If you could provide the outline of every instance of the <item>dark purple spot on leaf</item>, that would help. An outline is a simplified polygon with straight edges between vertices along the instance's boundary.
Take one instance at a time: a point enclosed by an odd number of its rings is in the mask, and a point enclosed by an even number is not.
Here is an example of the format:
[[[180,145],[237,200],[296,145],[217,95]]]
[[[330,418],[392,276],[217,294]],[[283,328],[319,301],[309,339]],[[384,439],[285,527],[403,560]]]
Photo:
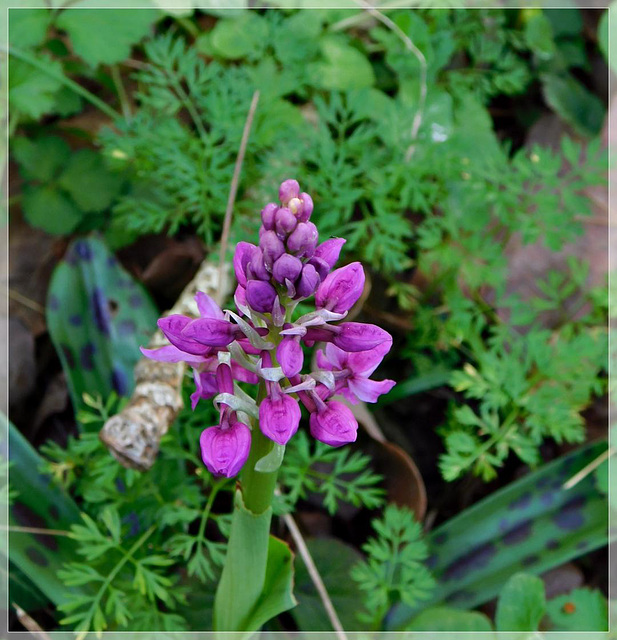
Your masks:
[[[129,304],[131,308],[138,308],[142,306],[143,300],[141,295],[137,294],[132,294],[129,298]]]
[[[545,476],[537,481],[536,486],[538,489],[542,489],[546,487],[550,482],[551,480],[550,476]]]
[[[38,549],[34,547],[27,547],[25,552],[29,559],[34,563],[40,566],[47,566],[49,562],[43,553]]]
[[[90,371],[94,369],[94,362],[93,358],[96,351],[95,345],[91,343],[87,343],[81,350],[80,355],[80,361],[81,367],[85,370]]]
[[[559,528],[570,531],[580,528],[584,524],[585,520],[583,515],[580,510],[584,505],[586,501],[585,497],[581,495],[571,498],[552,518]]]
[[[57,506],[53,504],[51,504],[48,510],[49,514],[52,519],[57,520],[60,518],[60,514],[59,510]]]
[[[127,395],[128,391],[128,384],[126,374],[120,369],[115,368],[112,372],[111,381],[112,388],[120,395],[123,396]]]
[[[61,343],[60,348],[69,368],[72,369],[75,367],[75,359],[71,350],[70,346]]]
[[[128,336],[133,335],[136,331],[136,323],[130,319],[126,319],[128,320],[123,320],[119,322],[117,326],[119,335],[122,336]]]
[[[549,492],[542,493],[540,496],[540,501],[544,506],[549,507],[554,503],[555,499],[555,492],[551,491],[547,491]]]
[[[436,565],[437,564],[438,558],[437,554],[432,554],[426,559],[425,563],[426,565],[429,569],[433,569]]]
[[[499,523],[499,530],[502,532],[508,531],[508,530],[510,526],[509,522],[505,519],[501,519]]]
[[[444,571],[444,577],[446,580],[461,579],[469,573],[482,568],[488,564],[496,552],[496,548],[494,544],[490,542],[472,550],[468,554],[457,559]]]
[[[115,266],[118,262],[116,257],[112,255],[107,258],[107,266],[111,267]]]
[[[519,543],[527,539],[532,534],[532,524],[531,520],[527,520],[519,524],[509,531],[503,536],[503,543],[506,545],[511,545]]]
[[[588,541],[584,540],[580,540],[576,545],[576,548],[580,550],[586,549],[588,546]]]
[[[126,486],[124,482],[121,478],[116,478],[115,483],[116,488],[119,493],[125,493],[126,489]]]
[[[69,317],[69,323],[73,326],[78,327],[82,325],[82,316],[78,314],[74,314]]]
[[[509,510],[525,509],[530,505],[532,498],[531,492],[526,492],[515,500],[511,502],[508,506]]]
[[[434,542],[439,545],[443,544],[447,541],[449,537],[448,533],[445,531],[438,534],[438,535],[434,537]]]
[[[95,288],[91,297],[91,302],[95,324],[98,330],[105,336],[109,336],[110,332],[110,314],[107,299],[101,289],[97,287]]]
[[[20,526],[31,527],[39,529],[44,529],[48,528],[48,523],[44,518],[22,502],[16,501],[11,508],[11,512],[16,521]],[[41,544],[52,551],[56,551],[58,547],[57,541],[53,536],[35,533],[34,538]]]
[[[59,309],[60,306],[59,299],[53,294],[49,296],[48,301],[48,308],[53,311],[55,311]]]
[[[140,525],[139,518],[136,512],[130,512],[122,521],[130,525],[129,536],[137,536],[140,532]]]
[[[521,563],[523,567],[527,567],[531,566],[537,562],[539,558],[537,555],[531,554],[532,555],[525,556],[521,561]]]
[[[555,550],[559,548],[561,543],[557,540],[555,539],[551,539],[547,541],[546,545],[546,549],[551,550]]]

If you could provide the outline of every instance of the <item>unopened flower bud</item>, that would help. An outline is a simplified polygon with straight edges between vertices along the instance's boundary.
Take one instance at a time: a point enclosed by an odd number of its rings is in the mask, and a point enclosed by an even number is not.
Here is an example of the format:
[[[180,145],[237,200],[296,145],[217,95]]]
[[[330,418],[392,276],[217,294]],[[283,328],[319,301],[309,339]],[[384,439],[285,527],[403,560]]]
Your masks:
[[[273,264],[285,251],[285,247],[280,238],[276,235],[275,231],[270,230],[264,233],[260,239],[259,245],[262,250],[266,267],[271,270]]]
[[[247,269],[254,277],[260,280],[269,281],[270,279],[270,275],[265,266],[265,262],[263,252],[261,248],[257,247],[253,253]]]
[[[299,222],[307,222],[310,218],[313,211],[313,201],[310,195],[306,193],[300,193],[300,199],[302,204],[297,215]]]
[[[236,245],[236,249],[234,254],[233,263],[236,278],[239,284],[246,287],[246,268],[252,256],[253,251],[256,247],[252,244],[247,242],[240,242]]]
[[[315,300],[318,308],[324,308],[339,313],[347,312],[359,298],[363,292],[365,277],[362,265],[358,262],[354,262],[344,267],[340,268],[329,274],[319,287],[316,293]]]
[[[330,267],[326,261],[314,255],[309,261],[309,264],[313,265],[320,277],[321,281],[325,279],[330,272]]]
[[[289,208],[283,207],[276,212],[275,221],[275,229],[280,238],[284,238],[296,228],[298,221]]]
[[[275,203],[268,203],[261,212],[261,217],[263,226],[266,230],[270,230],[274,229],[275,219],[275,215],[278,208]]]
[[[261,430],[268,438],[281,445],[285,445],[296,432],[298,428],[301,416],[300,409],[296,400],[289,396],[281,393],[279,390],[275,397],[266,397],[261,403],[259,407],[259,425]]]
[[[296,180],[288,179],[281,183],[279,190],[279,199],[283,205],[283,206],[287,206],[288,202],[293,198],[298,198],[300,192],[299,189],[299,184]]]
[[[334,400],[330,400],[324,407],[311,414],[310,419],[310,429],[311,433],[317,440],[334,447],[340,446],[356,441],[358,424],[350,409],[341,402]]]
[[[288,251],[300,257],[305,257],[310,258],[314,253],[318,239],[318,231],[314,224],[310,222],[300,222],[287,240],[287,247]]]
[[[225,363],[220,363],[217,367],[215,376],[219,391],[222,393],[228,393],[233,394],[234,390],[232,371],[231,367]]]
[[[290,378],[298,374],[302,368],[304,360],[304,355],[298,339],[290,336],[284,337],[278,346],[276,353],[277,359],[286,377]]]
[[[285,283],[286,279],[293,282],[297,279],[301,272],[303,267],[302,263],[299,258],[296,257],[289,254],[282,254],[274,264],[272,270],[272,274],[275,280],[281,284]]]
[[[319,276],[314,266],[310,264],[305,264],[302,269],[302,272],[296,287],[296,293],[299,298],[306,298],[312,296],[315,292],[321,281]]]
[[[331,270],[338,260],[342,247],[346,242],[346,240],[342,238],[331,238],[318,245],[315,251],[314,257],[323,259],[329,266]]]
[[[251,433],[248,426],[236,421],[227,428],[223,428],[216,426],[205,429],[200,436],[200,445],[203,462],[209,471],[216,476],[233,477],[238,474],[248,458],[251,444]]]
[[[277,296],[276,290],[270,283],[259,280],[251,280],[247,283],[246,292],[246,299],[249,306],[255,311],[262,313],[271,313],[274,302]]]

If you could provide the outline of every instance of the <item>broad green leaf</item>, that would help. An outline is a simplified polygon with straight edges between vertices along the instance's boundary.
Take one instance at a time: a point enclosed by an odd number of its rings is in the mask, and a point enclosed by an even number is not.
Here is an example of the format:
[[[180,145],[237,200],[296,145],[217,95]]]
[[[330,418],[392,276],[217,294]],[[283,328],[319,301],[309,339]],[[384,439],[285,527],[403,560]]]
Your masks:
[[[26,8],[18,8],[12,7],[8,10],[9,24],[9,42],[13,45],[26,48],[36,47],[42,43],[45,39],[50,20],[51,15],[50,11],[46,9]]]
[[[48,136],[34,140],[23,137],[12,140],[11,147],[12,154],[20,165],[20,171],[25,178],[42,182],[51,182],[66,164],[71,154],[71,149],[64,139],[56,136]]]
[[[555,37],[574,37],[579,35],[583,28],[583,19],[579,8],[575,6],[571,6],[563,9],[553,8],[548,8],[542,12],[551,25]]]
[[[362,557],[354,548],[334,538],[318,538],[305,541],[343,626],[348,631],[361,631],[365,626],[357,619],[358,605],[362,600],[362,593],[356,581],[349,579],[350,568],[358,562]],[[291,614],[302,631],[332,631],[332,626],[301,556],[297,555],[295,563],[296,569],[294,592],[299,604],[293,609]]]
[[[425,632],[429,631],[440,632],[488,632],[492,631],[492,626],[490,621],[484,614],[477,612],[470,612],[448,607],[434,607],[424,611],[414,618],[405,630],[410,631],[420,631]],[[481,636],[488,639],[491,636]]]
[[[269,29],[266,20],[252,11],[238,13],[237,17],[232,17],[220,20],[211,31],[209,41],[214,53],[224,58],[234,60],[249,56],[256,57],[262,51],[268,40]]]
[[[13,56],[9,56],[9,103],[11,110],[33,119],[38,119],[44,114],[52,112],[55,105],[55,95],[62,85],[60,81],[54,77],[41,71],[24,61],[17,59]],[[38,60],[46,65],[52,71],[57,74],[62,74],[62,67],[60,63],[45,56],[39,56]]]
[[[546,609],[544,582],[538,577],[523,573],[519,573],[511,577],[505,585],[499,597],[496,614],[496,627],[498,631],[533,631],[537,630]]]
[[[321,52],[326,61],[313,64],[309,70],[311,81],[314,85],[323,89],[343,91],[373,86],[375,80],[373,69],[366,56],[357,49],[348,44],[344,40],[334,36],[324,36],[320,42]]]
[[[64,194],[53,186],[24,187],[22,206],[25,217],[29,224],[53,235],[67,235],[75,229],[82,218],[82,214],[72,201]]]
[[[118,194],[122,184],[122,179],[119,174],[111,172],[106,166],[101,154],[91,149],[83,149],[73,154],[59,179],[59,183],[72,197],[81,210],[88,212],[100,212],[108,208]]]
[[[555,110],[557,114],[573,127],[576,131],[585,136],[592,137],[600,132],[605,114],[605,108],[599,97],[592,93],[570,74],[557,75],[549,73],[542,75],[543,91],[546,102]]]
[[[599,590],[592,590],[588,588],[581,588],[550,600],[547,605],[547,614],[555,631],[608,631],[608,606],[606,598]]]
[[[598,442],[584,447],[546,465],[488,496],[434,530],[429,537],[429,557],[427,564],[437,581],[437,590],[428,605],[444,603],[462,608],[472,608],[499,595],[508,579],[520,571],[537,575],[607,544],[608,540],[608,511],[606,497],[598,492],[591,474],[568,490],[563,488],[564,482],[606,450],[606,443]],[[390,614],[391,629],[403,629],[419,611],[399,605]]]
[[[280,614],[293,608],[297,605],[297,601],[293,594],[293,555],[288,545],[274,536],[269,536],[267,564],[264,584],[261,595],[245,624],[247,630],[259,629],[268,621]]]
[[[75,240],[70,246],[63,261],[56,268],[52,276],[47,300],[46,317],[51,338],[62,363],[75,410],[85,407],[82,396],[84,392],[99,393],[106,398],[113,390],[122,396],[129,395],[133,385],[133,368],[140,357],[139,347],[147,344],[158,315],[157,310],[147,293],[121,266],[102,241],[96,238]]]
[[[63,10],[57,21],[57,27],[64,30],[69,34],[74,52],[90,65],[95,66],[101,63],[112,64],[122,61],[130,56],[132,47],[150,33],[152,26],[160,14],[154,9],[84,9],[73,8]]]
[[[9,487],[18,494],[9,510],[9,525],[66,531],[80,519],[79,509],[70,497],[47,477],[38,472],[42,461],[39,455],[17,429],[10,422],[8,427],[10,468],[9,473]],[[9,537],[9,559],[47,598],[56,604],[62,601],[67,592],[76,592],[80,590],[67,588],[58,577],[58,572],[66,562],[76,557],[76,546],[71,538],[61,535],[34,534],[20,531],[11,531]],[[0,420],[6,424],[6,418],[0,414]]]

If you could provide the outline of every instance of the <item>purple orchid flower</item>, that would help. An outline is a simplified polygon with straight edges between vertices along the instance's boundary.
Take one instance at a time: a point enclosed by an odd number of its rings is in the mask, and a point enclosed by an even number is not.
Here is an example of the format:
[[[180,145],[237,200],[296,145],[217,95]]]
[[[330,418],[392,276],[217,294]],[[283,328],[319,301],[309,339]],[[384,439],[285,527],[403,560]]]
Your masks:
[[[339,394],[352,403],[360,401],[374,402],[395,385],[392,380],[374,381],[369,378],[392,346],[392,336],[376,325],[343,321],[346,314],[361,296],[364,286],[364,272],[360,263],[355,262],[333,271],[346,239],[332,237],[320,244],[317,227],[310,221],[314,206],[311,196],[301,191],[297,180],[284,180],[279,189],[280,205],[271,202],[262,209],[258,245],[240,241],[236,247],[233,265],[238,284],[234,296],[237,311],[223,311],[212,298],[201,292],[196,296],[199,318],[177,315],[160,318],[158,325],[170,344],[157,349],[141,349],[146,357],[165,362],[185,362],[194,369],[195,391],[190,397],[193,409],[201,399],[213,398],[220,414],[219,425],[204,429],[200,441],[203,461],[210,472],[218,476],[232,477],[238,474],[249,457],[253,431],[258,428],[269,439],[281,446],[286,445],[298,429],[301,421],[300,403],[308,410],[310,432],[316,439],[336,447],[356,440],[358,424],[350,409],[335,397]],[[317,352],[317,371],[302,373],[305,362],[303,347],[312,347],[317,342],[325,343],[324,349]],[[259,407],[237,384],[241,382],[263,385]],[[314,310],[293,321],[292,314],[298,302],[312,298],[316,298]]]

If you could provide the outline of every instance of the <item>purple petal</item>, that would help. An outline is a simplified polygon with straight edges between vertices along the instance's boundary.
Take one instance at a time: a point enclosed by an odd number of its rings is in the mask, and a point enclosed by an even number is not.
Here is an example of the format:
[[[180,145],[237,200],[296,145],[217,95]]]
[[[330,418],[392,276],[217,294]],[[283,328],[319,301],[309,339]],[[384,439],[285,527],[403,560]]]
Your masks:
[[[342,247],[347,241],[343,238],[332,238],[323,242],[316,248],[314,256],[323,260],[328,264],[330,268],[333,268],[339,258]]]
[[[387,331],[375,325],[369,324],[350,322],[340,324],[336,327],[338,331],[332,339],[333,344],[348,352],[353,352],[366,351],[372,349],[386,342],[392,344],[392,337]]]
[[[275,215],[278,208],[275,203],[268,203],[261,212],[262,223],[265,230],[270,230],[274,229],[275,219]]]
[[[392,380],[375,381],[367,378],[358,377],[348,379],[348,388],[359,400],[372,403],[376,402],[380,395],[388,393],[396,383]]]
[[[255,278],[265,281],[270,281],[270,273],[266,270],[263,252],[258,246],[253,253],[251,260],[247,267],[247,276],[250,272]]]
[[[280,238],[276,235],[275,231],[266,231],[261,237],[259,243],[260,247],[263,251],[264,261],[267,268],[271,269],[273,264],[285,251],[285,247]]]
[[[275,280],[283,285],[286,279],[287,279],[293,282],[297,279],[301,272],[303,267],[302,263],[299,258],[296,257],[289,254],[284,254],[273,264],[272,274]]]
[[[344,267],[340,268],[329,274],[319,287],[315,295],[315,301],[318,308],[324,308],[339,313],[348,311],[360,297],[364,289],[365,277],[362,265],[358,262],[354,262]]]
[[[244,423],[237,422],[227,428],[223,429],[217,426],[205,429],[200,436],[200,444],[203,463],[213,475],[218,476],[232,477],[237,475],[248,458],[251,444],[251,431]]]
[[[224,319],[224,313],[216,302],[208,295],[204,292],[198,291],[195,297],[199,312],[201,317],[207,317],[211,318]]]
[[[148,349],[140,347],[142,354],[148,358],[158,361],[173,363],[184,362],[194,367],[199,365],[206,361],[207,357],[198,356],[194,356],[183,351],[173,345],[168,345],[155,349]]]
[[[284,373],[288,378],[297,375],[302,369],[304,358],[303,352],[298,340],[291,337],[285,337],[278,346],[276,351],[277,359]]]
[[[287,240],[287,247],[288,251],[300,257],[305,257],[310,258],[314,253],[318,239],[318,232],[316,226],[310,222],[300,222]]]
[[[353,353],[348,356],[346,366],[357,376],[368,378],[372,374],[382,361],[385,356],[390,350],[392,345],[392,341],[386,341],[370,350]]]
[[[232,361],[231,365],[233,376],[237,381],[244,382],[252,384],[258,384],[259,380],[258,376],[253,372],[246,369],[239,364],[234,361]]]
[[[310,195],[304,192],[300,194],[299,198],[301,201],[301,206],[297,214],[299,222],[305,222],[309,220],[313,211],[314,206],[313,201]]]
[[[238,332],[238,328],[229,321],[210,318],[202,318],[191,321],[183,330],[182,335],[201,344],[211,347],[222,347],[226,346],[232,342]]]
[[[275,219],[275,229],[279,237],[284,238],[296,228],[298,221],[291,211],[286,207],[282,207],[277,211]]]
[[[301,298],[306,298],[312,296],[315,292],[320,283],[320,278],[314,266],[310,264],[305,264],[303,268],[296,288],[297,290],[297,296]]]
[[[183,351],[192,355],[203,355],[211,353],[209,347],[200,343],[183,334],[184,329],[194,320],[183,315],[176,314],[167,316],[158,320],[157,325],[171,344]]]
[[[194,411],[200,399],[209,399],[216,395],[219,391],[215,373],[199,372],[194,369],[194,378],[196,389],[194,393],[190,396],[192,408]]]
[[[246,269],[256,245],[246,242],[239,242],[236,246],[233,262],[234,269],[237,281],[241,286],[246,286]]]
[[[350,409],[339,401],[331,400],[326,404],[326,409],[312,413],[310,417],[310,429],[311,433],[316,439],[329,445],[336,447],[356,441],[358,424]]]
[[[331,343],[327,343],[325,347],[325,354],[328,360],[336,369],[341,370],[347,368],[348,364],[348,360],[349,354]]]
[[[289,396],[281,394],[275,399],[268,397],[261,401],[259,409],[259,425],[262,432],[268,438],[281,445],[285,445],[296,432],[299,425],[301,414],[300,409],[296,400]]]

